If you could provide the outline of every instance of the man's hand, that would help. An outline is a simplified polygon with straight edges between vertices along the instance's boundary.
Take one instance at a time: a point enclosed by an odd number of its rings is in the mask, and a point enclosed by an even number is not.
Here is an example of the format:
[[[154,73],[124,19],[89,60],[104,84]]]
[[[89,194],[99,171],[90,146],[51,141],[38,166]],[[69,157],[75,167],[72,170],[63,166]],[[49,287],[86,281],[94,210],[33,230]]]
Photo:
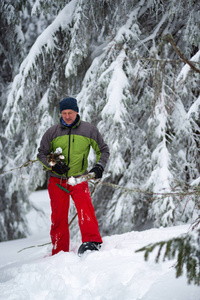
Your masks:
[[[102,178],[103,173],[104,169],[103,166],[99,165],[101,164],[96,164],[89,172],[89,173],[93,173],[94,171],[95,175],[95,179]]]
[[[55,172],[60,175],[62,175],[66,173],[67,173],[70,168],[65,164],[64,164],[59,161],[55,164],[56,165],[51,167],[53,168],[51,168],[53,172]]]

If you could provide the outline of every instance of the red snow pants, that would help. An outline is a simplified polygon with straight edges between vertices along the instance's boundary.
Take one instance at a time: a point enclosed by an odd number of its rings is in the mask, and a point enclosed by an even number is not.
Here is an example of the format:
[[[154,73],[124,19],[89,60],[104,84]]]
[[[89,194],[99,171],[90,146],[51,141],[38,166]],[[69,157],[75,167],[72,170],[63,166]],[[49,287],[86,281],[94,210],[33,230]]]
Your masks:
[[[68,220],[68,216],[70,201],[70,196],[71,196],[75,204],[78,215],[79,225],[82,238],[82,242],[92,241],[102,243],[102,239],[99,232],[98,223],[95,215],[95,211],[91,199],[88,184],[86,181],[79,184],[73,186],[66,184],[66,180],[54,177],[50,177],[48,184],[48,190],[51,202],[51,229],[50,233],[53,247],[52,251],[52,255],[53,255],[61,251],[69,252],[69,242],[70,238]],[[69,193],[66,191],[61,189],[57,184],[63,187],[69,191]]]

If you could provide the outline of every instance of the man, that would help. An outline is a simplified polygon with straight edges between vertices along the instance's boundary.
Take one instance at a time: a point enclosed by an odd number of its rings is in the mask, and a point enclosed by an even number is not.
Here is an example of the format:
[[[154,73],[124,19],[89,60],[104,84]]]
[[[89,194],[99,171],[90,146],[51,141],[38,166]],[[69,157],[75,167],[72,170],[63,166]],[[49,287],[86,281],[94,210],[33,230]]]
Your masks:
[[[61,116],[60,123],[49,128],[43,136],[38,151],[38,159],[48,171],[50,176],[48,184],[48,190],[51,202],[51,208],[52,212],[51,217],[51,229],[50,233],[53,246],[52,256],[60,251],[69,251],[69,237],[68,214],[70,201],[69,197],[71,196],[75,204],[77,210],[80,230],[82,237],[82,246],[79,248],[81,253],[87,249],[98,250],[102,241],[98,227],[98,223],[95,214],[94,208],[92,204],[87,180],[73,186],[68,184],[68,178],[72,176],[75,177],[88,173],[87,169],[88,165],[88,157],[91,145],[96,153],[97,162],[90,172],[94,172],[96,179],[101,178],[109,156],[109,150],[97,128],[90,123],[82,121],[79,114],[79,110],[76,99],[72,97],[65,97],[59,104]],[[64,157],[64,163],[59,161],[52,168],[47,162],[47,157],[49,153],[56,152],[57,148],[62,149],[62,154]]]

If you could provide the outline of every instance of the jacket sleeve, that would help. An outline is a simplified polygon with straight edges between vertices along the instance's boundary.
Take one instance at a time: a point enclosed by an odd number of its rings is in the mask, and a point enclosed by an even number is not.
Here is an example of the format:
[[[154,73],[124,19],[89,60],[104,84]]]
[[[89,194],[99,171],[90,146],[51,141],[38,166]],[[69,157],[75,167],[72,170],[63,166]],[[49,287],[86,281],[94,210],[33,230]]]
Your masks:
[[[109,149],[108,145],[104,142],[104,140],[102,136],[96,127],[95,126],[93,131],[92,138],[92,147],[96,153],[97,159],[97,161],[96,162],[101,165],[105,168],[106,165],[109,157],[110,156]]]
[[[38,161],[42,163],[42,164],[46,169],[51,170],[51,168],[47,162],[46,159],[48,154],[50,153],[51,143],[50,131],[48,129],[43,136],[40,143],[40,147],[38,148],[38,152],[37,157]]]

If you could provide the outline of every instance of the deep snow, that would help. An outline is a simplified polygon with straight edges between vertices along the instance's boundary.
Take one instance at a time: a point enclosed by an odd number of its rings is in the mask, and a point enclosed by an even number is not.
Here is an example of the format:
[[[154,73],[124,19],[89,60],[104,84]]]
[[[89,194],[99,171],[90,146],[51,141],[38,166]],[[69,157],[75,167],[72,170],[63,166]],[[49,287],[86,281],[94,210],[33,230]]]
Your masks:
[[[149,300],[200,300],[200,288],[193,285],[188,285],[185,275],[177,279],[175,278],[174,261],[159,262],[157,265],[154,261],[154,252],[150,257],[148,262],[144,262],[144,253],[135,253],[136,250],[147,244],[177,236],[188,231],[190,225],[179,226],[168,228],[151,229],[141,232],[131,232],[123,234],[103,237],[103,244],[102,249],[98,252],[93,252],[86,254],[82,257],[77,257],[77,250],[81,241],[71,239],[71,251],[67,253],[62,252],[54,256],[50,256],[51,250],[51,245],[30,248],[19,252],[22,248],[47,243],[50,241],[49,235],[50,221],[50,211],[48,194],[46,190],[36,192],[31,195],[30,199],[36,208],[41,209],[43,211],[33,210],[28,214],[28,220],[31,234],[29,238],[0,243],[0,299],[7,300],[77,300]]]

